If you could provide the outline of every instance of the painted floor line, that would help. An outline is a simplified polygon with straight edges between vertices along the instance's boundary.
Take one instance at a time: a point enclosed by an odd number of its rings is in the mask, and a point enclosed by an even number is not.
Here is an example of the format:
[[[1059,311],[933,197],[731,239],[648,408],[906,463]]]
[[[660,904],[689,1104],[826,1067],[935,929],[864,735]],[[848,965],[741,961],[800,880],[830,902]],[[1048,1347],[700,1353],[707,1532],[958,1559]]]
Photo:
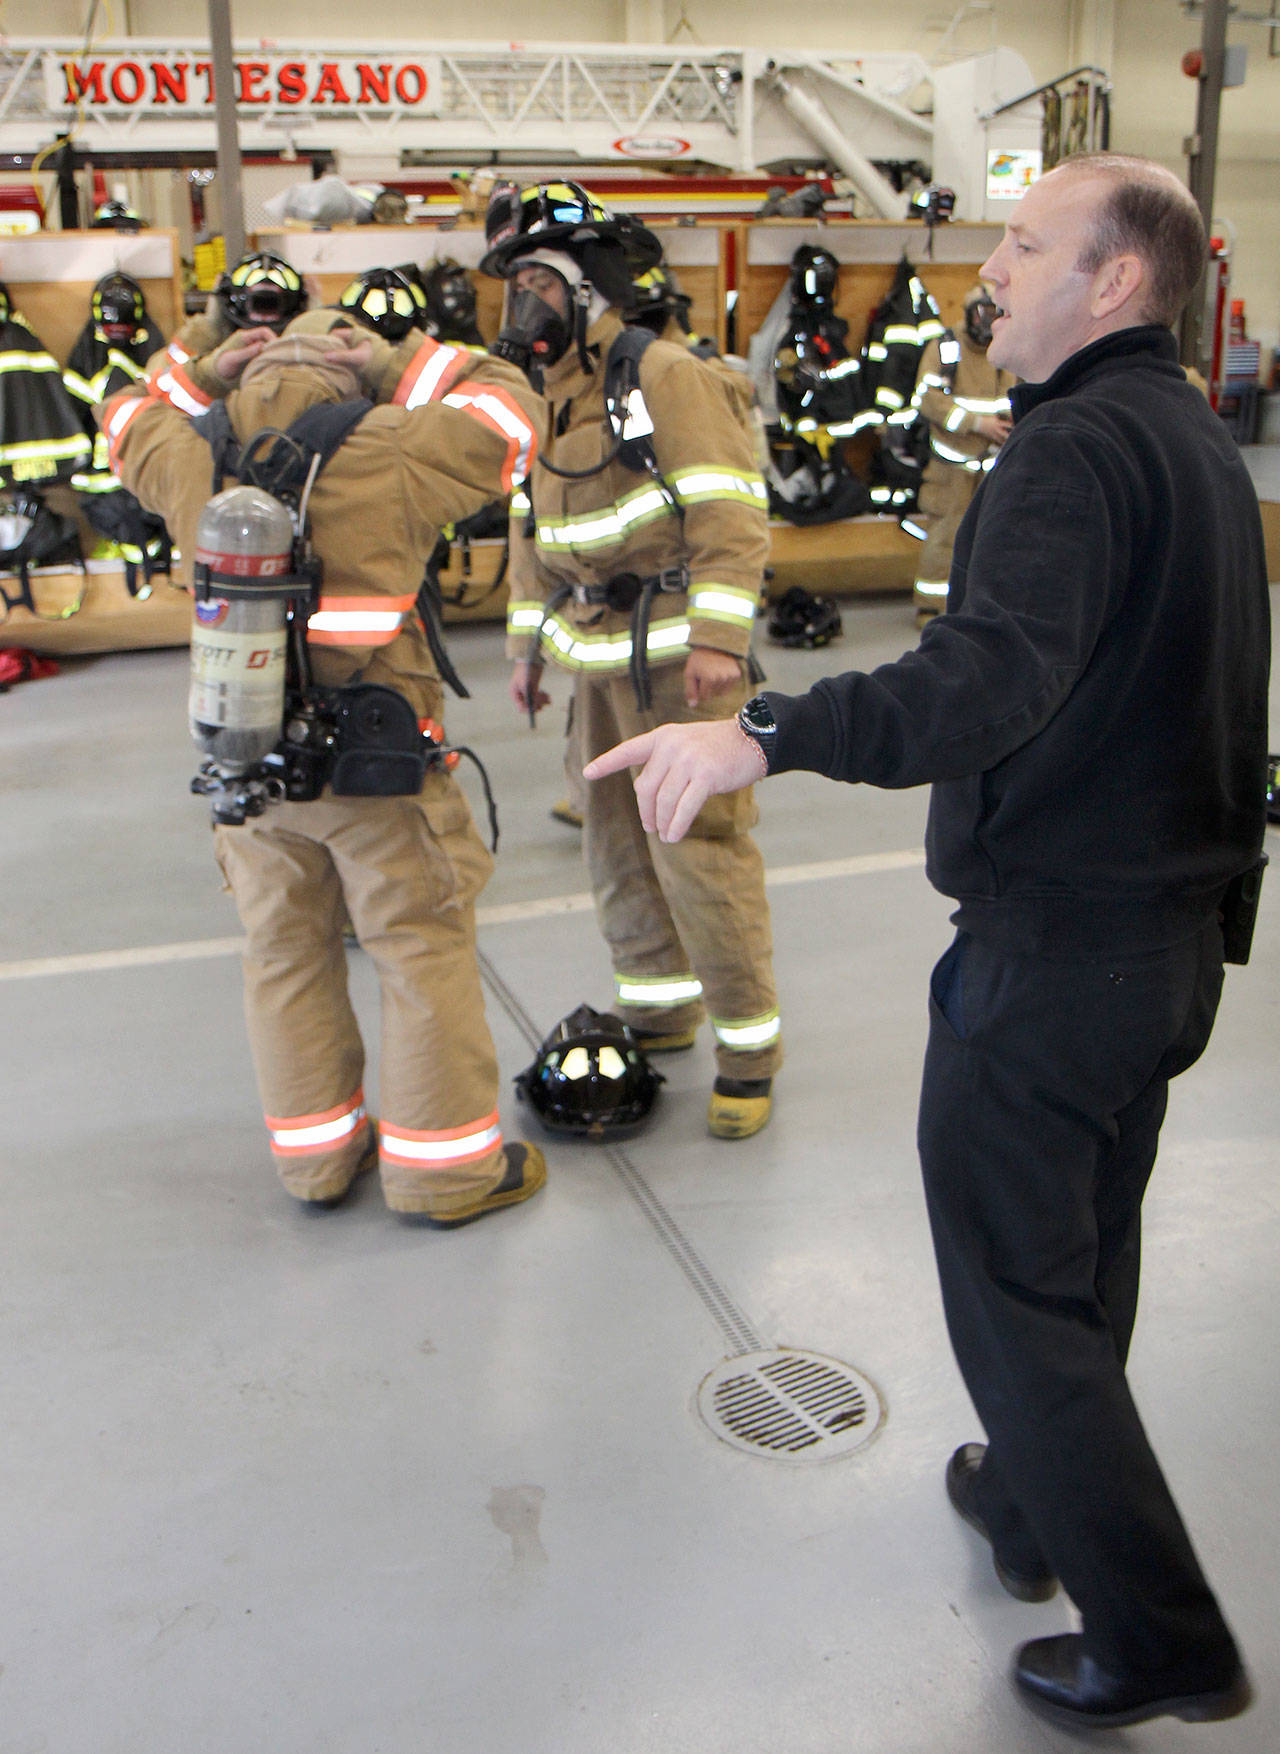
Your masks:
[[[89,973],[221,958],[242,954],[244,938],[230,937],[0,963],[0,982]],[[766,873],[766,886],[772,888],[832,879],[923,867],[926,856],[921,848],[773,868]],[[586,891],[516,903],[477,908],[477,923],[482,928],[592,911],[592,898]]]

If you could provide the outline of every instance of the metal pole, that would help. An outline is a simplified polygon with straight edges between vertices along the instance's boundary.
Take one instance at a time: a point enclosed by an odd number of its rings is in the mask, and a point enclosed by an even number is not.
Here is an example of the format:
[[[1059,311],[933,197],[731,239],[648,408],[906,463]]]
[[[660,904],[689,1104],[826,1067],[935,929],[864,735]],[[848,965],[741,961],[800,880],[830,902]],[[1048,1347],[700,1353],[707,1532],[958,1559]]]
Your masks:
[[[227,265],[231,268],[245,253],[245,232],[233,54],[230,0],[207,0],[212,55],[217,138],[217,168],[219,199]]]
[[[1199,74],[1195,133],[1185,145],[1189,156],[1188,187],[1201,212],[1207,235],[1212,231],[1219,126],[1224,67],[1229,0],[1204,0],[1201,48],[1202,63]],[[1205,315],[1205,282],[1204,278],[1190,299],[1183,314],[1180,351],[1183,364],[1199,365],[1202,349],[1202,333]]]

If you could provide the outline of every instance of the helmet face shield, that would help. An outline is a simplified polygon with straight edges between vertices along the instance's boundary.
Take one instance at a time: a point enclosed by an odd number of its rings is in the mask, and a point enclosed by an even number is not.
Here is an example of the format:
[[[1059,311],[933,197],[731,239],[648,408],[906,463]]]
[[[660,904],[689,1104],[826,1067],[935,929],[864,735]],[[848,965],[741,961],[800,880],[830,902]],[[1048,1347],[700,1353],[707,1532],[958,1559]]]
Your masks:
[[[339,305],[358,321],[393,343],[402,340],[413,327],[424,328],[426,301],[421,289],[397,270],[377,268],[367,271],[349,284],[340,295]]]
[[[648,1117],[662,1079],[641,1053],[631,1032],[615,1015],[598,1013],[585,1004],[560,1022],[543,1043],[536,1060],[515,1079],[519,1094],[532,1105],[547,1130],[599,1140],[619,1137],[636,1131]]]
[[[307,307],[307,296],[297,270],[280,258],[267,254],[256,254],[244,257],[224,279],[218,290],[218,296],[229,323],[236,328],[267,326],[280,335],[291,319]]]

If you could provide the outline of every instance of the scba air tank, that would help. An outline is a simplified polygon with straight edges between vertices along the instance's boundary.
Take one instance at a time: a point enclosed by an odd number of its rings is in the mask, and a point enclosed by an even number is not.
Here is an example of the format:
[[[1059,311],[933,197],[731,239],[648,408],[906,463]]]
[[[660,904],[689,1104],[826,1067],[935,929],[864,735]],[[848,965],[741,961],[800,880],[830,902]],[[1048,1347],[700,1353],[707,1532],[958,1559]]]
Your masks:
[[[197,528],[195,562],[198,593],[205,568],[209,573],[206,594],[198,594],[192,628],[189,721],[194,742],[227,773],[242,773],[268,755],[280,741],[285,702],[287,597],[279,582],[291,573],[293,524],[283,503],[254,487],[239,486],[215,495],[205,506]]]

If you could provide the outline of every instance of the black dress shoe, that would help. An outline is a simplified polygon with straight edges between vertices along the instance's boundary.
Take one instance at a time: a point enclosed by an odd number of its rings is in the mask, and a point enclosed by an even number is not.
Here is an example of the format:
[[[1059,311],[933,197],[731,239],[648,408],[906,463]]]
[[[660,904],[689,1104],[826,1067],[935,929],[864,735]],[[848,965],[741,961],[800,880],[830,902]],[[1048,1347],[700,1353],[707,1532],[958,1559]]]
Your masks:
[[[947,1464],[945,1481],[948,1498],[960,1517],[991,1544],[992,1537],[975,1504],[975,1479],[986,1452],[986,1445],[975,1442],[959,1446]],[[1023,1602],[1043,1602],[1052,1598],[1058,1589],[1058,1579],[1049,1570],[1023,1571],[1012,1568],[1002,1562],[993,1545],[993,1566],[998,1579],[1008,1593]]]
[[[1083,1650],[1083,1635],[1074,1633],[1038,1639],[1023,1645],[1016,1654],[1012,1678],[1025,1703],[1052,1721],[1084,1728],[1122,1727],[1167,1715],[1190,1721],[1215,1721],[1240,1715],[1252,1701],[1252,1688],[1238,1659],[1227,1673],[1218,1675],[1167,1671],[1148,1677],[1115,1677],[1100,1669]]]

